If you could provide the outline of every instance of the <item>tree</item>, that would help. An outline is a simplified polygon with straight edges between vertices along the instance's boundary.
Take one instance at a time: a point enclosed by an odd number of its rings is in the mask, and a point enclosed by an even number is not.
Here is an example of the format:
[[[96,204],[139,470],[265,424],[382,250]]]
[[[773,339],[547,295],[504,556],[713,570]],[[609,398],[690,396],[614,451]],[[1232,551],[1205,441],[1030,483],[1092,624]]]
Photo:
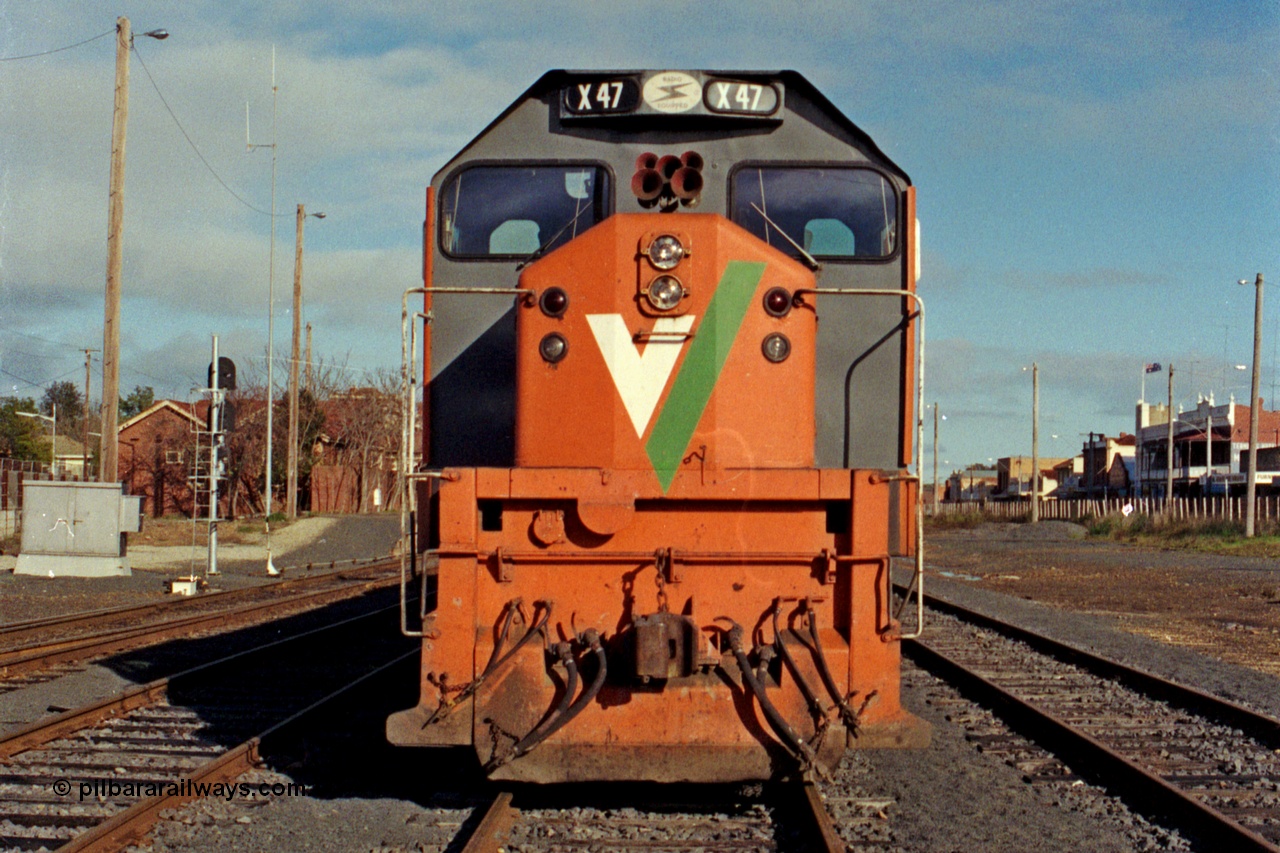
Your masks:
[[[18,412],[36,412],[36,404],[31,398],[0,398],[0,457],[38,461],[42,459],[47,460],[47,450],[41,446],[40,439],[44,431],[44,426],[39,419],[18,416]]]
[[[365,386],[351,388],[329,399],[335,417],[325,425],[341,463],[351,466],[358,476],[358,512],[369,511],[374,492],[396,468],[401,436],[399,385],[400,380],[397,371],[383,370],[365,374]],[[384,495],[384,506],[392,506],[399,498],[399,479],[388,484],[395,492]]]
[[[69,381],[59,381],[51,384],[46,390],[40,404],[40,412],[53,417],[53,408],[56,403],[59,434],[75,436],[79,434],[83,419],[84,400],[80,391],[74,383]]]
[[[120,399],[119,406],[119,417],[121,421],[126,420],[144,411],[154,404],[155,400],[153,388],[149,386],[135,386],[132,393],[125,397]]]

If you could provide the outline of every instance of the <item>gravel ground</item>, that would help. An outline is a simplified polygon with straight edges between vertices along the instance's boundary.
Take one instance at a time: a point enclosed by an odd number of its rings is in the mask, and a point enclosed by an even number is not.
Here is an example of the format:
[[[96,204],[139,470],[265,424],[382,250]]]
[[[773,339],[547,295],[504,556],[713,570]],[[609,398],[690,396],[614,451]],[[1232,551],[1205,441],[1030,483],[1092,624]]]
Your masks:
[[[49,578],[11,573],[17,558],[12,555],[0,556],[0,624],[89,610],[135,605],[170,597],[168,582],[179,577],[204,574],[207,553],[202,531],[199,545],[131,545],[128,550],[133,575],[101,578],[67,577]],[[356,516],[306,517],[271,533],[272,562],[287,577],[294,576],[308,564],[387,555],[391,553],[399,537],[399,514],[360,515]],[[220,574],[212,580],[212,588],[227,589],[271,583],[266,571],[266,545],[261,536],[252,536],[250,542],[218,545]]]
[[[950,531],[930,536],[926,543],[926,599],[930,591],[975,609],[1280,717],[1280,602],[1263,593],[1280,584],[1280,566],[1270,560],[1148,549],[1111,542],[1080,539],[1077,526],[1055,521],[1036,530],[1029,525],[987,525],[974,531]]]
[[[1266,561],[1149,550],[1081,539],[1078,527],[1051,522],[1038,529],[1005,525],[930,535],[926,546],[929,588],[965,605],[1239,701],[1280,717],[1280,681],[1265,650],[1280,609],[1266,602],[1275,567]],[[904,680],[904,705],[935,726],[932,746],[918,751],[850,753],[839,771],[849,796],[891,799],[886,814],[893,849],[904,851],[1125,850],[1185,849],[1185,839],[1135,833],[1133,817],[1120,809],[1023,782],[1022,772],[965,740],[965,728],[947,718],[956,710],[944,687],[927,674],[910,671]],[[154,851],[295,849],[299,850],[442,851],[470,815],[470,805],[431,792],[432,780],[453,779],[465,757],[391,750],[376,743],[380,733],[373,716],[352,725],[369,739],[334,768],[276,766],[288,778],[317,786],[305,797],[272,797],[251,804],[204,801],[189,806],[157,830]],[[57,682],[49,682],[39,701],[58,703]]]

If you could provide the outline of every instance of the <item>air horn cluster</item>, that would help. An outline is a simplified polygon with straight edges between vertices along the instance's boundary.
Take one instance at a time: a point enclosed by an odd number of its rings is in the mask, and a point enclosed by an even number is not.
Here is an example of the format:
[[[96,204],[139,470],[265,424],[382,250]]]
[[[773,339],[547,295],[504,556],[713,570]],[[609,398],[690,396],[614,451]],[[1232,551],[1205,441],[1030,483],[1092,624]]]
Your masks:
[[[692,207],[698,203],[703,186],[702,170],[704,161],[701,155],[693,151],[688,151],[678,157],[671,155],[659,156],[650,152],[643,153],[636,159],[636,169],[631,182],[632,192],[643,207],[657,206],[664,211],[672,210],[679,204]]]

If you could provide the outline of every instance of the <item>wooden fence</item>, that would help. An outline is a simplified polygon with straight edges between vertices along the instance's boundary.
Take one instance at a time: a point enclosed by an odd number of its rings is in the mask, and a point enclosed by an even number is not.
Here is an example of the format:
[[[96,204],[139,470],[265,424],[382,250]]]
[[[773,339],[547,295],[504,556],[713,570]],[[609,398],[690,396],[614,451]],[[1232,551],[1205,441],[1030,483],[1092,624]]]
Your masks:
[[[1077,520],[1125,514],[1125,506],[1130,507],[1131,512],[1154,516],[1169,513],[1174,519],[1216,519],[1228,521],[1244,521],[1247,498],[1241,497],[1177,497],[1167,502],[1161,498],[1144,497],[1070,500],[1041,500],[1039,517],[1043,520]],[[966,514],[977,512],[995,518],[1026,518],[1030,513],[1029,501],[968,501],[939,503],[938,516]],[[1261,496],[1256,498],[1255,516],[1256,522],[1280,520],[1280,496]],[[925,512],[932,515],[932,506],[926,501]]]

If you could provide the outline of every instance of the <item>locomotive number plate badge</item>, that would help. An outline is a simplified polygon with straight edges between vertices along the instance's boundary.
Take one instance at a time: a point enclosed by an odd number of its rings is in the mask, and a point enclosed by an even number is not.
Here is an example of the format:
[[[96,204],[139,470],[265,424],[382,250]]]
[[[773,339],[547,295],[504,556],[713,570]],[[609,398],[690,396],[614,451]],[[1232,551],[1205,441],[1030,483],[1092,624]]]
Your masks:
[[[613,115],[631,113],[637,108],[640,98],[640,88],[635,78],[618,78],[582,80],[573,82],[562,90],[563,105],[567,113],[572,116]]]

